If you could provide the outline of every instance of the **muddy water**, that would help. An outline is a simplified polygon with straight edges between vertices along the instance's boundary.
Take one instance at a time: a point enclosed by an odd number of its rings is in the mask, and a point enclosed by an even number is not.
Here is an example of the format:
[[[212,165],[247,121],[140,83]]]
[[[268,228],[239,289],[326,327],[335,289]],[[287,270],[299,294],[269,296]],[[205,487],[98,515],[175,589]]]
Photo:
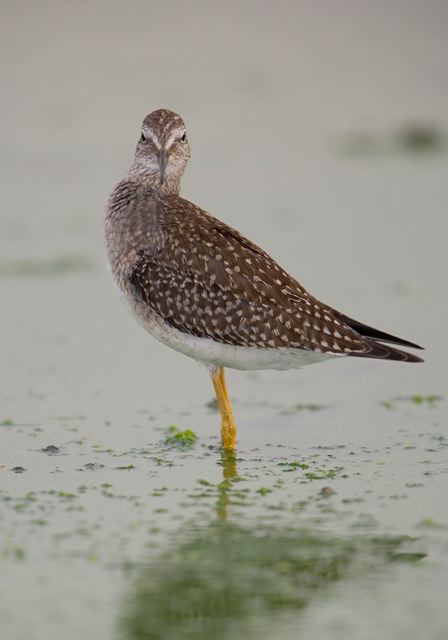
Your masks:
[[[446,347],[446,243],[447,155],[443,133],[447,128],[445,10],[440,3],[383,5],[374,3],[298,7],[285,1],[274,8],[239,2],[217,11],[205,3],[164,5],[99,2],[69,6],[49,2],[1,5],[1,37],[3,54],[1,161],[3,179],[0,224],[1,355],[0,362],[0,620],[6,637],[64,638],[296,638],[298,631],[320,638],[445,638],[448,632],[445,608],[448,564]],[[137,326],[118,300],[103,263],[101,212],[107,193],[128,164],[144,113],[163,104],[180,111],[188,122],[193,153],[183,193],[252,237],[324,301],[364,320],[427,346],[427,364],[416,366],[353,360],[331,362],[296,372],[228,373],[239,429],[239,444],[235,459],[223,457],[218,446],[218,417],[210,403],[213,393],[205,372],[191,361],[158,345]],[[196,433],[187,447],[169,441],[169,425]]]

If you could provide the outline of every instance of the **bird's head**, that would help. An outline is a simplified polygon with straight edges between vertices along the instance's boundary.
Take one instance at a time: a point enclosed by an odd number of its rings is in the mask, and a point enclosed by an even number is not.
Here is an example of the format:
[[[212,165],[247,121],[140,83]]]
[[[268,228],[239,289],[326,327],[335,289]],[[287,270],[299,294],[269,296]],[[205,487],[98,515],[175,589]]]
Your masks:
[[[190,149],[187,136],[185,123],[179,115],[166,109],[159,109],[147,115],[143,122],[139,141],[136,149],[135,160],[139,167],[151,176],[152,181],[157,185],[164,185],[170,182],[178,183],[184,171],[190,155]]]

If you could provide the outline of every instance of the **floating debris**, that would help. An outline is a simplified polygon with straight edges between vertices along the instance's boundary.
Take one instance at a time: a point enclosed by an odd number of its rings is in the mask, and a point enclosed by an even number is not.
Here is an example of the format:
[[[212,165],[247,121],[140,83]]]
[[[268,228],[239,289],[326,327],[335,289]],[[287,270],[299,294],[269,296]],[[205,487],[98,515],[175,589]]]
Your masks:
[[[91,463],[87,463],[82,466],[83,467],[78,470],[83,471],[85,470],[90,471],[97,471],[105,468],[105,465],[100,463],[92,462]]]
[[[49,455],[56,455],[60,453],[61,452],[60,448],[54,445],[49,445],[44,448],[42,448],[42,452],[43,452]]]
[[[319,495],[323,497],[329,497],[336,494],[337,492],[332,488],[328,486],[325,486],[320,490]]]

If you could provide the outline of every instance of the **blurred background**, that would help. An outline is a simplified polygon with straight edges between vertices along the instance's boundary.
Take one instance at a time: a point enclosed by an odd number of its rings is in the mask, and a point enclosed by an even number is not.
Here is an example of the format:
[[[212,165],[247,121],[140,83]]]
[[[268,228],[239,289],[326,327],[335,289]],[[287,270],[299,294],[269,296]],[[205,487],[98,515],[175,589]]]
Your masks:
[[[23,384],[24,368],[17,360],[17,344],[26,349],[29,382],[52,365],[47,342],[55,337],[49,325],[57,325],[58,350],[66,363],[54,388],[62,403],[72,402],[73,386],[87,394],[93,385],[105,393],[122,386],[124,369],[140,395],[155,373],[150,361],[158,360],[157,396],[165,394],[168,371],[175,386],[195,366],[145,337],[121,307],[105,271],[102,243],[102,211],[108,194],[130,165],[143,116],[162,105],[181,113],[188,125],[193,155],[183,183],[183,195],[242,231],[271,253],[316,296],[360,319],[433,348],[426,368],[400,368],[400,375],[424,385],[431,369],[435,385],[440,378],[446,343],[445,246],[447,183],[447,158],[444,140],[448,109],[446,22],[448,10],[445,2],[329,2],[229,3],[219,9],[215,3],[98,2],[2,2],[2,116],[1,163],[3,180],[0,236],[3,297],[3,362],[15,384]],[[388,386],[390,366],[379,377],[377,365],[349,362],[348,372],[365,367],[370,384]],[[46,278],[29,282],[31,277],[55,275],[60,270],[71,276],[85,268],[89,276],[65,281]],[[304,373],[313,377],[328,374],[330,383],[345,370],[333,366]],[[284,384],[284,374],[269,377],[269,384]],[[337,392],[351,395],[349,384]],[[123,371],[115,365],[118,350]],[[417,145],[411,144],[417,126]],[[188,389],[197,397],[201,389]]]
[[[373,407],[400,397],[438,398],[446,393],[447,301],[446,297],[448,168],[447,3],[442,0],[374,0],[246,2],[60,1],[2,0],[0,5],[1,89],[0,163],[2,180],[0,223],[1,358],[0,419],[3,424],[3,491],[23,495],[39,486],[44,491],[60,477],[79,485],[70,437],[60,437],[62,417],[78,416],[84,446],[130,447],[139,426],[143,443],[155,438],[153,430],[180,421],[205,439],[218,435],[218,419],[204,408],[213,395],[207,375],[198,366],[147,337],[121,304],[106,269],[102,241],[102,212],[108,195],[131,162],[144,115],[162,106],[181,113],[187,124],[193,154],[183,182],[183,195],[259,243],[317,297],[357,319],[426,346],[427,364],[419,366],[351,360],[289,373],[229,373],[243,451],[270,439],[286,445],[357,441],[368,445],[413,422],[407,413],[384,425]],[[117,596],[101,571],[86,574],[107,595],[93,606],[102,611],[94,623],[79,595],[86,568],[72,569],[74,612],[64,611],[63,597],[48,586],[40,590],[42,561],[51,553],[52,539],[41,534],[24,554],[36,560],[36,567],[18,570],[12,553],[9,587],[2,594],[5,621],[20,635],[21,625],[37,623],[46,637],[65,627],[66,638],[96,627],[96,638],[108,637],[111,604]],[[278,418],[277,409],[299,401],[339,407],[339,412],[315,420],[308,433],[301,419]],[[416,505],[399,514],[406,532],[429,509],[440,509],[435,494],[426,494],[419,502],[423,512],[414,518]],[[67,457],[56,465],[66,476],[50,477],[56,463],[31,452],[62,441]],[[5,515],[1,521],[7,540],[34,528]],[[20,596],[25,598],[26,615],[20,624],[12,612]],[[435,418],[415,423],[415,433],[428,431]],[[49,527],[53,535],[61,534],[58,509]],[[52,598],[59,623],[53,621],[44,599]],[[152,422],[141,426],[137,412],[150,411]],[[63,565],[55,563],[54,575],[66,580]],[[109,563],[106,532],[99,543]],[[7,473],[16,466],[26,467],[28,475]],[[186,479],[198,474],[185,462]],[[75,614],[84,606],[84,624]],[[83,449],[86,464],[94,459]],[[399,630],[406,615],[396,619]]]

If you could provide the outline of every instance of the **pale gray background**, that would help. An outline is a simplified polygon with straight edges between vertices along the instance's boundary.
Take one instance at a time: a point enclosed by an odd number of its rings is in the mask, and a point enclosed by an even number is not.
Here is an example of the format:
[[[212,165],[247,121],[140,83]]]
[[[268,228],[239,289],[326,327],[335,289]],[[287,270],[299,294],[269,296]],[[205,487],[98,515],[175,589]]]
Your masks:
[[[136,409],[165,412],[161,427],[183,412],[191,412],[182,425],[194,428],[203,437],[217,433],[217,419],[203,410],[212,393],[206,374],[191,361],[161,346],[144,333],[121,306],[104,264],[101,215],[108,193],[130,164],[143,116],[161,105],[180,112],[187,122],[193,155],[183,183],[183,195],[237,228],[268,250],[316,296],[358,319],[427,346],[423,367],[355,360],[334,362],[297,372],[229,375],[243,447],[266,439],[295,444],[301,441],[300,420],[281,423],[274,411],[256,409],[258,399],[287,404],[300,401],[344,407],[343,414],[325,418],[318,438],[361,441],[372,436],[377,426],[369,412],[378,401],[413,393],[446,393],[447,310],[446,269],[448,178],[447,153],[410,155],[391,149],[366,157],[342,155],[338,142],[342,133],[366,130],[387,141],[406,122],[422,122],[446,131],[448,127],[447,36],[448,6],[444,1],[205,2],[2,1],[0,7],[1,122],[0,155],[2,183],[0,217],[0,263],[4,270],[32,258],[37,264],[63,256],[78,256],[90,260],[90,271],[46,278],[1,276],[0,419],[46,424],[49,416],[85,415],[88,438],[108,444],[102,421],[121,419],[127,425]],[[7,475],[8,468],[21,462],[26,446],[8,430],[2,434],[3,470],[0,479],[15,489],[18,476]],[[41,603],[33,609],[32,581],[26,572],[2,594],[4,604],[24,597],[29,606],[23,625],[40,617]],[[94,620],[78,617],[74,593],[72,630],[97,623],[101,639],[108,612]],[[435,504],[428,493],[418,507],[408,504],[409,522],[414,522]],[[20,475],[21,492],[48,480],[43,476]],[[123,446],[131,446],[135,432],[122,429]],[[56,422],[52,436],[36,444],[60,443]],[[106,592],[107,577],[98,580]],[[155,438],[149,427],[145,438]]]
[[[207,381],[188,360],[167,351],[142,334],[120,306],[104,268],[100,220],[105,199],[130,162],[143,115],[162,105],[181,112],[188,125],[192,148],[191,163],[184,180],[184,195],[238,228],[267,249],[318,297],[358,318],[426,345],[429,350],[425,368],[354,362],[310,369],[302,374],[262,375],[259,385],[300,385],[312,379],[311,392],[332,389],[345,373],[351,380],[337,386],[337,394],[349,397],[375,387],[381,396],[399,381],[422,392],[439,390],[446,349],[446,207],[448,188],[446,155],[426,158],[386,157],[367,159],[340,158],[333,148],[335,134],[353,129],[387,131],[414,120],[446,125],[448,117],[446,21],[448,10],[445,2],[331,2],[227,3],[225,8],[206,2],[153,3],[149,2],[2,2],[2,106],[1,161],[2,165],[1,254],[3,261],[73,254],[91,255],[96,269],[87,282],[56,283],[3,281],[2,364],[14,386],[23,384],[25,372],[17,349],[27,348],[27,381],[40,380],[55,358],[64,362],[52,401],[71,405],[76,395],[87,396],[93,387],[117,403],[167,397],[167,379],[177,388],[188,374],[188,395],[199,400]],[[45,340],[54,324],[63,343],[51,353]],[[125,380],[126,394],[117,395]]]
[[[78,390],[100,385],[104,393],[123,384],[123,370],[112,370],[117,353],[127,377],[150,397],[157,385],[157,397],[166,392],[167,375],[175,386],[189,374],[189,392],[198,399],[205,381],[191,381],[192,363],[155,345],[126,317],[102,271],[101,216],[105,197],[130,163],[142,116],[154,108],[164,105],[180,112],[188,123],[193,155],[184,183],[184,194],[265,246],[317,296],[359,318],[423,343],[431,350],[426,368],[401,367],[399,375],[424,390],[431,375],[431,391],[437,387],[446,348],[445,256],[448,183],[446,156],[421,160],[404,157],[357,161],[331,154],[332,135],[351,128],[390,129],[414,119],[446,124],[448,111],[446,23],[448,12],[445,2],[231,3],[219,9],[215,3],[96,2],[2,2],[2,161],[1,255],[3,260],[76,253],[94,255],[96,270],[85,289],[69,284],[53,299],[51,286],[37,282],[24,296],[26,283],[4,282],[4,364],[18,385],[24,370],[11,361],[19,343],[27,342],[29,367],[40,368],[50,356],[45,345],[34,340],[56,321],[63,337],[66,384],[56,391],[67,403],[73,400],[72,384]],[[336,377],[366,369],[358,384],[386,388],[397,376],[394,366],[354,362],[309,370],[304,374],[334,387]],[[304,378],[298,374],[286,377],[267,374],[261,384],[277,385]],[[342,384],[337,393],[352,394],[352,384]]]

